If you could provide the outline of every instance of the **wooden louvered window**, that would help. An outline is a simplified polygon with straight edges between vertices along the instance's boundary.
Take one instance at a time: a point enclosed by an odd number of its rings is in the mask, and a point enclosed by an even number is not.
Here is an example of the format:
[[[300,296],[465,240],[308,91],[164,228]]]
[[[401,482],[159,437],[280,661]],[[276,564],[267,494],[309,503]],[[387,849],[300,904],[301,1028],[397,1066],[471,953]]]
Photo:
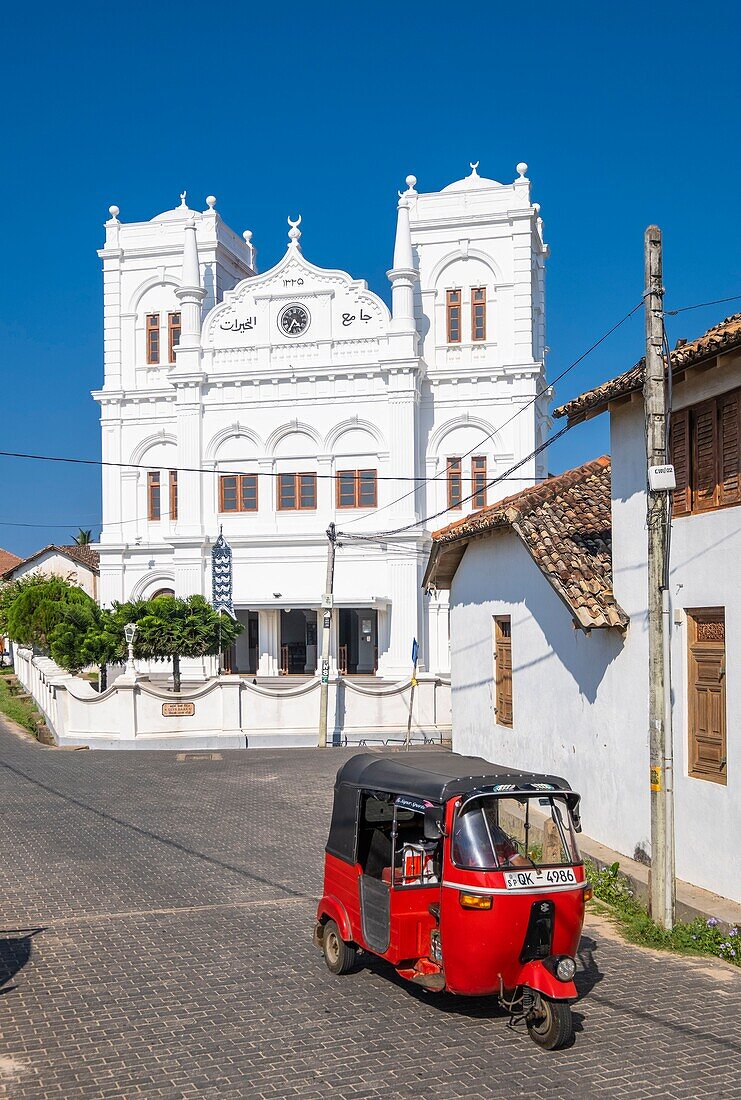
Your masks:
[[[160,361],[160,317],[159,313],[146,315],[146,361],[148,365],[157,365]]]
[[[693,503],[693,511],[704,511],[717,507],[717,465],[718,457],[717,416],[714,402],[710,401],[694,409],[691,415],[693,428],[692,435]]]
[[[177,482],[177,470],[171,470],[169,473],[169,517],[171,521],[176,521],[178,517],[178,505]]]
[[[461,321],[462,297],[460,288],[446,291],[446,316],[447,338],[447,343],[461,343]]]
[[[673,498],[673,513],[675,517],[689,514],[692,510],[691,503],[690,468],[690,440],[689,409],[684,409],[678,412],[671,412],[670,446],[671,458],[675,471],[676,487]]]
[[[472,341],[477,342],[481,342],[486,340],[486,287],[473,288],[471,292],[471,325]]]
[[[741,405],[741,390],[718,398],[719,454],[719,506],[741,503],[741,463],[740,459],[741,445],[740,417]]]
[[[472,490],[473,494],[472,503],[474,508],[482,508],[486,506],[487,486],[487,461],[486,456],[474,456],[472,459]]]
[[[670,447],[677,485],[674,496],[673,513],[674,517],[705,512],[741,503],[741,390],[737,390],[672,414]]]
[[[149,521],[159,521],[161,517],[161,488],[160,473],[157,471],[149,471],[147,475],[147,491],[148,517]]]
[[[174,364],[175,360],[175,347],[179,344],[181,333],[181,312],[174,312],[168,314],[168,340],[169,362]]]
[[[726,785],[727,781],[726,691],[726,677],[725,615],[723,607],[688,612],[688,696],[689,772],[690,776]]]
[[[463,489],[462,468],[462,458],[452,457],[447,459],[447,493],[448,509],[459,510],[462,506]]]
[[[494,618],[494,636],[495,658],[494,662],[495,688],[495,717],[497,724],[509,727],[513,726],[512,664],[511,637],[511,616],[502,616]]]

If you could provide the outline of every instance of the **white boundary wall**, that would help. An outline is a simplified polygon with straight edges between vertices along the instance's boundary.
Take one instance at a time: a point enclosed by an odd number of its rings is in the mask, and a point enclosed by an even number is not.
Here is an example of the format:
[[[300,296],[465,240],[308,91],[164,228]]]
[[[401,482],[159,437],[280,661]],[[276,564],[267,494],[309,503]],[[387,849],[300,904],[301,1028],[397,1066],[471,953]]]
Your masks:
[[[220,676],[176,695],[142,678],[119,676],[106,691],[99,693],[89,683],[60,669],[52,660],[15,647],[15,672],[42,712],[59,745],[79,745],[107,749],[198,749],[314,746],[317,742],[320,683],[318,676],[295,687],[273,687],[247,682],[238,676]],[[330,682],[329,714],[335,740],[379,742],[406,736],[412,692],[411,680],[378,686],[336,678]],[[414,691],[411,730],[413,739],[450,737],[450,683],[448,677],[420,674]],[[193,703],[193,715],[163,716],[163,704]]]

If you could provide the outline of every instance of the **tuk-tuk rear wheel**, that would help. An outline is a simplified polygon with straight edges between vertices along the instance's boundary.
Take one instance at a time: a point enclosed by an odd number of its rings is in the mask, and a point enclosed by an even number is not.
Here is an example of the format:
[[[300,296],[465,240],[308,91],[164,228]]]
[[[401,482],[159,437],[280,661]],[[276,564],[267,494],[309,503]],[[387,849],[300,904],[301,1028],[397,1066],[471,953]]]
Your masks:
[[[550,1000],[540,996],[537,1008],[526,1020],[529,1034],[532,1040],[543,1049],[550,1050],[560,1049],[569,1041],[573,1033],[573,1020],[570,1006],[567,1002]]]
[[[337,925],[332,919],[325,923],[322,942],[325,961],[328,968],[333,974],[340,975],[346,973],[353,967],[356,957],[356,948],[342,939]]]

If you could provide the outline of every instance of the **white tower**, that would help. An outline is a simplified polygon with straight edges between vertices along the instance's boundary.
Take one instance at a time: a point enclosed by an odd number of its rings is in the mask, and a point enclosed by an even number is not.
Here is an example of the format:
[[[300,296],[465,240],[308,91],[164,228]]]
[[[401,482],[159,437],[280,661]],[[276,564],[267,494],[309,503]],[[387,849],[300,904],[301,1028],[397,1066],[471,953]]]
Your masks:
[[[415,311],[425,375],[420,406],[420,468],[427,481],[420,507],[431,531],[514,492],[546,475],[545,452],[523,463],[506,481],[490,484],[523,457],[532,453],[547,437],[549,395],[545,379],[544,266],[548,251],[543,239],[539,207],[531,202],[526,163],[518,163],[516,180],[508,185],[478,175],[478,162],[470,165],[470,175],[433,193],[417,193],[413,176],[404,197],[409,204],[410,235],[418,277]],[[447,668],[447,596],[429,602],[429,668]]]
[[[93,395],[101,406],[102,456],[105,461],[138,463],[151,469],[152,477],[143,469],[103,467],[103,528],[101,536],[101,603],[129,596],[124,581],[125,568],[153,560],[147,517],[155,498],[162,519],[157,529],[160,540],[165,540],[198,509],[182,483],[177,487],[169,472],[180,465],[197,465],[201,458],[197,439],[186,450],[195,463],[181,461],[181,451],[188,432],[181,433],[181,420],[191,425],[196,404],[190,379],[200,374],[200,332],[202,315],[218,303],[239,280],[253,274],[254,248],[225,225],[215,208],[216,199],[210,195],[202,212],[188,208],[184,191],[179,206],[144,222],[121,223],[118,206],[111,206],[104,247],[98,253],[103,262],[104,296],[104,385]],[[184,590],[201,591],[200,552],[191,582]],[[179,488],[178,519],[173,497]],[[200,529],[200,516],[189,521]]]

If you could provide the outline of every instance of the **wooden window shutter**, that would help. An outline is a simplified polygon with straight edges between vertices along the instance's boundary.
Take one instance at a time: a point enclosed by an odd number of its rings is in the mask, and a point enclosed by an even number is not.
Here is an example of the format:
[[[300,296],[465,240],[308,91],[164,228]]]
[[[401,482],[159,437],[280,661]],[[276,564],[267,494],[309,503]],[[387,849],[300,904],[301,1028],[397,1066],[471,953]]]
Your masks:
[[[701,512],[717,507],[718,485],[718,440],[716,402],[712,400],[697,406],[693,412],[693,476],[692,481],[694,510]]]
[[[511,637],[511,618],[507,617],[495,618],[495,678],[496,700],[496,720],[498,724],[509,727],[513,727],[512,668]]]
[[[673,498],[673,505],[672,512],[673,516],[681,516],[689,514],[691,509],[689,410],[685,409],[671,414],[670,445],[671,460],[675,468],[676,486]]]
[[[741,435],[739,428],[740,403],[738,391],[718,398],[718,421],[720,436],[718,449],[719,453],[719,505],[738,504],[741,500],[741,473],[740,469]]]

